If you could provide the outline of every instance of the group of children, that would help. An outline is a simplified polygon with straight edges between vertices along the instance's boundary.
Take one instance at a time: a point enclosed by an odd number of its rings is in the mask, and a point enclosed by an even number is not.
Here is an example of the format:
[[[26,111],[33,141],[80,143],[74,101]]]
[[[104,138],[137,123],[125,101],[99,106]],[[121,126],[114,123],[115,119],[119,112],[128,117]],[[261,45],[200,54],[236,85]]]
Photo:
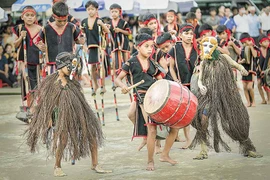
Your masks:
[[[83,60],[77,63],[78,57],[72,55],[75,44],[87,45],[88,54],[87,69],[90,63],[90,78],[94,81],[92,89],[96,92],[98,88],[97,78],[104,78],[105,73],[103,68],[102,76],[99,77],[100,66],[112,67],[112,75],[117,77],[115,82],[124,94],[129,92],[128,84],[121,82],[124,78],[128,79],[129,84],[135,84],[142,80],[146,81],[133,89],[134,98],[127,117],[134,123],[134,136],[145,137],[140,149],[146,144],[148,152],[147,170],[151,171],[155,170],[154,161],[155,147],[161,147],[156,138],[158,125],[148,116],[143,107],[143,101],[148,88],[156,81],[163,78],[180,83],[190,89],[192,75],[196,72],[200,72],[203,59],[211,59],[213,54],[217,60],[219,53],[231,55],[234,61],[239,61],[248,72],[248,76],[243,76],[243,80],[245,95],[248,101],[248,106],[255,106],[253,79],[256,73],[258,78],[258,86],[264,105],[266,101],[262,87],[267,91],[268,102],[270,103],[269,89],[262,78],[266,76],[265,71],[269,66],[269,40],[265,35],[260,38],[260,48],[255,47],[250,36],[244,33],[239,39],[243,45],[242,50],[240,43],[232,37],[226,26],[219,25],[215,32],[210,25],[204,24],[199,26],[195,14],[191,12],[187,14],[187,23],[180,25],[176,23],[176,13],[172,10],[168,12],[167,17],[168,24],[164,29],[164,33],[160,32],[159,22],[153,14],[149,13],[140,17],[140,31],[135,38],[135,44],[136,52],[130,56],[129,51],[129,42],[128,37],[131,33],[127,23],[121,18],[122,12],[121,6],[117,4],[112,4],[110,10],[112,19],[109,24],[105,24],[98,16],[98,2],[91,0],[84,4],[89,17],[82,21],[81,27],[68,21],[72,19],[68,12],[68,6],[62,1],[55,3],[52,8],[53,14],[47,25],[43,28],[35,24],[36,18],[36,11],[30,6],[25,7],[21,16],[24,21],[24,25],[19,25],[14,28],[14,32],[17,36],[15,46],[19,48],[19,68],[23,75],[23,100],[28,100],[28,106],[38,98],[41,100],[32,104],[32,121],[28,130],[28,142],[33,152],[36,148],[38,134],[43,133],[41,138],[49,147],[53,146],[52,151],[56,156],[55,176],[64,176],[61,166],[61,159],[66,145],[70,156],[76,159],[92,153],[92,161],[93,169],[101,173],[108,172],[101,169],[97,165],[97,148],[102,142],[102,131],[100,125],[81,93],[76,79],[69,78],[71,71],[83,67]],[[178,128],[170,128],[160,159],[161,162],[168,162],[173,165],[178,163],[168,155],[173,144],[178,138]],[[217,45],[210,54],[208,58],[200,58],[204,44],[197,45],[204,39],[217,36]],[[212,115],[212,103],[208,106],[203,106],[200,118],[205,120]],[[184,130],[186,141],[184,149],[188,148],[192,141],[190,137],[190,127],[186,126]],[[72,114],[77,114],[74,109],[75,103],[81,103],[80,116]],[[51,128],[54,127],[54,133],[53,144],[47,137]],[[54,96],[50,97],[46,94],[53,83],[53,90]],[[104,59],[111,50],[112,64]],[[44,79],[46,75],[50,75],[38,85],[40,76]],[[42,111],[52,114],[52,118],[45,116]],[[201,86],[200,90],[202,94],[206,93],[205,87]],[[32,98],[27,94],[36,89]],[[101,85],[106,93],[104,80]],[[80,121],[79,125],[74,120],[78,118]],[[205,154],[196,159],[206,158]],[[73,97],[71,91],[79,96]],[[63,112],[69,112],[65,108],[71,111],[67,115]],[[96,130],[91,133],[88,128]],[[84,141],[81,145],[76,141]],[[73,126],[78,128],[72,130]],[[46,102],[50,105],[48,108]],[[81,139],[77,139],[79,135]]]

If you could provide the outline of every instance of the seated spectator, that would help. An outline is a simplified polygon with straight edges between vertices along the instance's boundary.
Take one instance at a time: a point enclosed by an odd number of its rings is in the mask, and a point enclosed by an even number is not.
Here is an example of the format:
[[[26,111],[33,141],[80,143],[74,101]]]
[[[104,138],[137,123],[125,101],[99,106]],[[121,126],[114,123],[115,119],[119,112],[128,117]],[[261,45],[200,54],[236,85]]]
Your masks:
[[[12,51],[12,45],[10,44],[6,44],[5,47],[4,52],[4,56],[6,57],[8,64],[9,69],[9,73],[13,73],[11,74],[15,75],[15,70],[16,60],[16,56],[17,56],[15,52]]]
[[[11,87],[18,87],[18,83],[16,82],[16,78],[10,73],[9,72],[8,64],[7,60],[3,54],[3,47],[4,46],[0,45],[0,78],[3,82],[8,84]]]

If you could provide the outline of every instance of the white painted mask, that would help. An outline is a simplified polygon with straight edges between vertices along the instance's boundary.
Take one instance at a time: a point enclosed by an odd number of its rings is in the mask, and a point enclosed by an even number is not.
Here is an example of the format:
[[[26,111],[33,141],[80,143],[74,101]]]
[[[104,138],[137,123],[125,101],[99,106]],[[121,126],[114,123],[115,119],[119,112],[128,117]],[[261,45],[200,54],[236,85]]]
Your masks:
[[[201,54],[202,59],[206,60],[207,59],[212,59],[212,54],[213,52],[216,48],[218,44],[216,38],[212,37],[206,37],[202,39],[200,44]]]

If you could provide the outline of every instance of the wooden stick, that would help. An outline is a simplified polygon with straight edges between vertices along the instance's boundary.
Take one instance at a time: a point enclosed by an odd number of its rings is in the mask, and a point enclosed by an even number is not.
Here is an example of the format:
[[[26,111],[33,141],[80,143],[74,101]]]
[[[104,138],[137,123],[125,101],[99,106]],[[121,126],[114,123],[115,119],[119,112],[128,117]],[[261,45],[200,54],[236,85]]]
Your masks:
[[[144,83],[146,81],[142,80],[141,81],[129,87],[128,88],[129,91],[134,88]]]

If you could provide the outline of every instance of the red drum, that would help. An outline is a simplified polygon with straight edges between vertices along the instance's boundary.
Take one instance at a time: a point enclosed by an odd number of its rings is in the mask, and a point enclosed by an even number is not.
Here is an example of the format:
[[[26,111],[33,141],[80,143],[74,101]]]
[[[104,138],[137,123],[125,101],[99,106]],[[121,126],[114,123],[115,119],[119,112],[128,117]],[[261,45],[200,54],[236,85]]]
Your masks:
[[[196,113],[198,101],[195,95],[190,92],[186,87],[175,82],[163,79],[164,80],[159,80],[152,85],[148,90],[145,96],[144,101],[144,108],[146,112],[155,122],[165,124],[163,125],[169,126],[175,128],[183,128],[191,123]]]

